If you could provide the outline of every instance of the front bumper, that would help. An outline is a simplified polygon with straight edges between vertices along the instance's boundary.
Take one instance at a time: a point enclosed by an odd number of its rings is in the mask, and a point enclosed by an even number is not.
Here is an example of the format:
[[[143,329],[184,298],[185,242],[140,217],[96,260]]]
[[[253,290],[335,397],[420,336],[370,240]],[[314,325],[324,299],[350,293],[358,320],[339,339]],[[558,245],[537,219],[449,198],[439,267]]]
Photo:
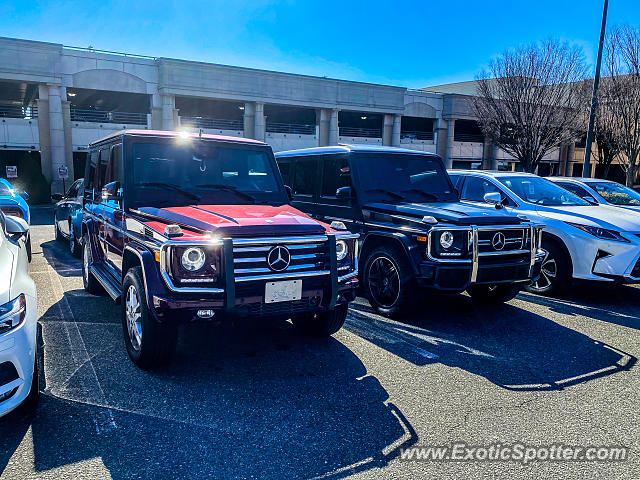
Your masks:
[[[27,313],[24,322],[16,328],[0,336],[0,398],[4,398],[0,403],[0,416],[3,416],[15,409],[26,399],[30,392],[33,376],[36,351],[36,334],[37,326],[36,300],[27,296]]]

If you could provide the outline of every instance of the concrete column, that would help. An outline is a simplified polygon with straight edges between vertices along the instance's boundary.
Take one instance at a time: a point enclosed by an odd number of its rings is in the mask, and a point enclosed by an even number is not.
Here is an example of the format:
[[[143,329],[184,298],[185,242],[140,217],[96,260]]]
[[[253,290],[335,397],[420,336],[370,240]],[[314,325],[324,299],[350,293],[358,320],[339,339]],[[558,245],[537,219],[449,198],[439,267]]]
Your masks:
[[[245,138],[255,138],[255,104],[252,102],[246,102],[244,106],[244,115],[243,119],[244,123],[244,131],[243,133]]]
[[[51,164],[52,192],[57,193],[62,193],[62,183],[58,178],[58,168],[63,165],[67,165],[65,157],[66,153],[64,122],[62,107],[62,93],[65,89],[57,85],[49,85],[48,100],[49,98],[49,124],[51,152]]]
[[[498,170],[498,160],[499,148],[495,143],[491,143],[491,155],[489,167],[490,170]]]
[[[53,179],[51,164],[51,141],[49,115],[49,91],[48,86],[44,84],[39,84],[38,107],[38,126],[42,174],[50,185]]]
[[[329,145],[333,146],[338,145],[339,141],[339,109],[333,109],[330,111],[329,126]]]
[[[255,121],[254,125],[255,133],[255,140],[265,141],[266,135],[266,118],[264,115],[264,103],[260,102],[255,102]]]
[[[65,139],[65,157],[68,170],[69,179],[65,182],[65,186],[70,185],[70,181],[73,181],[75,177],[74,172],[72,138],[72,128],[70,114],[70,102],[66,100],[62,100],[62,106],[63,120]],[[64,96],[66,99],[66,90]]]
[[[175,130],[178,123],[177,120],[177,116],[178,112],[175,108],[175,95],[162,95],[162,130]]]
[[[485,170],[489,170],[491,164],[492,142],[486,137],[484,137],[483,146],[483,151],[482,166],[481,168]]]
[[[567,176],[572,176],[573,174],[573,170],[575,151],[575,143],[576,142],[572,141],[568,143],[567,152],[567,159],[566,163],[565,170],[567,173],[564,174]]]
[[[393,116],[392,138],[391,145],[395,147],[400,147],[401,143],[401,115],[397,114]]]
[[[445,159],[446,155],[446,138],[447,122],[442,119],[434,119],[434,143],[436,146],[436,152],[441,158]]]
[[[452,168],[453,162],[453,149],[454,137],[455,123],[455,119],[449,119],[447,123],[446,145],[446,149],[445,164],[446,168]]]
[[[158,93],[153,93],[151,99],[151,120],[148,126],[153,130],[163,130],[163,119],[162,96]]]
[[[393,124],[393,116],[391,115],[385,114],[383,119],[383,123],[382,142],[384,146],[391,146],[392,142]]]
[[[329,146],[330,113],[329,109],[319,109],[316,111],[316,115],[318,130],[318,146]]]

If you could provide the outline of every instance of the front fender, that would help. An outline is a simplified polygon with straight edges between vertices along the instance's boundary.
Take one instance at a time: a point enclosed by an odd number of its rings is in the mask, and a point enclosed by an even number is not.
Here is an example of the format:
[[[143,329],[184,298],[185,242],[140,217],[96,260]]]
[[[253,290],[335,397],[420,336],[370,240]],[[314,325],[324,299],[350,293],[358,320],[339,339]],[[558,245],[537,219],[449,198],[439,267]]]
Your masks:
[[[361,251],[364,251],[365,248],[369,248],[370,243],[380,239],[393,240],[404,251],[410,261],[411,267],[415,275],[419,274],[418,267],[423,258],[419,250],[417,243],[413,242],[407,235],[398,232],[376,231],[370,231],[360,238],[362,238]],[[365,256],[361,255],[361,261],[365,261]]]

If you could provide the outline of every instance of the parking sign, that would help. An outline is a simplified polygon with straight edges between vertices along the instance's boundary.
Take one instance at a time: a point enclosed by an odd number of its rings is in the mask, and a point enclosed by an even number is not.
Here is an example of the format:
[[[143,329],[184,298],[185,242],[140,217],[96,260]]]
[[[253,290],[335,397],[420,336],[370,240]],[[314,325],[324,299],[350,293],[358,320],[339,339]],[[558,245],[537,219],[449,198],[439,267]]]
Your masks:
[[[18,177],[17,170],[17,166],[6,166],[6,178],[9,179],[16,178]]]
[[[59,179],[63,180],[68,178],[68,167],[67,169],[66,165],[61,165],[60,167],[59,165],[58,171]]]

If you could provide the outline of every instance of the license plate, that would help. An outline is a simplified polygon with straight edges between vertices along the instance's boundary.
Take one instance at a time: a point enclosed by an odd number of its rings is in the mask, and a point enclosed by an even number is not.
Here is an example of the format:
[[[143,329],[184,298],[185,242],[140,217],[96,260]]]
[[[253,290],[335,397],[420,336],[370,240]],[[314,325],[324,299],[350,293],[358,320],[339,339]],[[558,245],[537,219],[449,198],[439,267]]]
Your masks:
[[[300,300],[302,296],[302,280],[291,280],[289,281],[267,282],[265,288],[265,303],[273,303],[289,301]]]

